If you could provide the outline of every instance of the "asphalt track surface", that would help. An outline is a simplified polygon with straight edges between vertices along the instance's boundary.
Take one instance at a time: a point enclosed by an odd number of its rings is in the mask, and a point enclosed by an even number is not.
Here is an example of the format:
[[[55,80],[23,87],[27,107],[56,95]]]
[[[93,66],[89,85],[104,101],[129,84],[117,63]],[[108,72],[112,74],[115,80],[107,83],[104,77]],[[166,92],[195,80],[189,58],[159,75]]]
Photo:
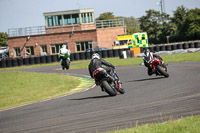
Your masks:
[[[19,107],[4,111],[0,111],[0,133],[76,133],[85,133],[104,132],[110,130],[116,130],[124,128],[133,127],[136,125],[141,125],[147,123],[159,123],[173,119],[200,114],[200,62],[185,62],[183,63],[170,63],[168,66],[170,76],[167,78],[152,76],[148,76],[144,66],[129,66],[117,67],[116,70],[126,90],[126,93],[122,95],[120,94],[114,97],[109,97],[106,93],[101,91],[100,87],[95,87],[86,91],[63,97]],[[24,69],[23,71],[53,73],[68,73],[88,75],[87,69],[63,71],[54,71],[54,67],[42,68]]]

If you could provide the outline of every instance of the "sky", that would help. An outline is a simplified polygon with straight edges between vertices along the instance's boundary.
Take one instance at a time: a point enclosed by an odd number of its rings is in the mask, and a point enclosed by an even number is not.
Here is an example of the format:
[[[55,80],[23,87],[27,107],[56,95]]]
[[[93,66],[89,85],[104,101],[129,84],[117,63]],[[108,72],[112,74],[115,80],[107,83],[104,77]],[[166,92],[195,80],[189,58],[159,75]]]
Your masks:
[[[36,26],[45,26],[45,20],[43,14],[44,13],[48,12],[63,11],[79,9],[83,9],[94,8],[95,12],[95,18],[99,17],[99,15],[105,12],[113,12],[113,15],[118,16],[130,17],[131,16],[138,18],[145,15],[145,11],[152,9],[159,11],[162,9],[158,4],[161,0],[0,0],[0,32],[8,32],[8,29],[17,28],[31,27]],[[200,8],[200,0],[165,0],[165,12],[168,14],[173,15],[173,11],[175,11],[178,7],[182,5],[189,9]]]

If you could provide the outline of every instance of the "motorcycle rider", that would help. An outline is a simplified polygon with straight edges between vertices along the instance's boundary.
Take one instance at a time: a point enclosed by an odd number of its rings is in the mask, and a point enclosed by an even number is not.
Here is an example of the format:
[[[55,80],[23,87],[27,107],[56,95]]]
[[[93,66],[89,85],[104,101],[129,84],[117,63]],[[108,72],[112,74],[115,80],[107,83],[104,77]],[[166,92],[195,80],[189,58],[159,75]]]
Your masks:
[[[162,62],[164,60],[159,56],[157,54],[153,54],[152,51],[151,53],[149,49],[146,49],[144,52],[144,58],[143,56],[144,64],[148,69],[148,75],[151,76],[154,72],[155,74],[155,70],[151,68],[150,63],[151,59],[157,57],[155,58],[159,58]]]
[[[89,68],[88,67],[90,75],[93,79],[94,77],[93,76],[93,72],[100,67],[105,69],[107,72],[111,74],[111,72],[112,74],[115,68],[115,66],[114,66],[110,63],[106,62],[105,60],[101,59],[99,54],[98,53],[94,53],[92,56],[92,60],[90,61]],[[102,67],[102,65],[108,66],[106,67]]]
[[[62,47],[59,51],[59,57],[61,66],[62,64],[63,59],[65,59],[69,60],[70,63],[70,49],[69,51],[66,47],[66,45],[62,45]]]

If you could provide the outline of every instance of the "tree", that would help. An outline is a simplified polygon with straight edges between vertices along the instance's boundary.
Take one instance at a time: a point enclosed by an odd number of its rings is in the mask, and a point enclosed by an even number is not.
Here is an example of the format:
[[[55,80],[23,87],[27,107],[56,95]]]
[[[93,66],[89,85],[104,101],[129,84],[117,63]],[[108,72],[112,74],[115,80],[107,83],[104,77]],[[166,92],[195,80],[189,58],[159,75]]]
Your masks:
[[[107,12],[100,14],[101,15],[97,18],[95,19],[98,20],[104,20],[115,19],[115,17],[112,12]]]
[[[0,32],[0,47],[5,46],[9,45],[8,44],[8,35],[5,31],[5,34],[4,32]]]

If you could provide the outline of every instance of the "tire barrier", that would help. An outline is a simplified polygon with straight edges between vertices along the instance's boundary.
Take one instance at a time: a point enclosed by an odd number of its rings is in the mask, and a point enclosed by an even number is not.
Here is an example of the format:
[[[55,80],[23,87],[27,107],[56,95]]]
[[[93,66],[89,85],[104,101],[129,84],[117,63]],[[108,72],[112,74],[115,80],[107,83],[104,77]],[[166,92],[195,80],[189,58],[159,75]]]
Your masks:
[[[29,64],[31,65],[35,64],[35,61],[33,57],[27,59],[29,59]]]
[[[23,64],[23,59],[22,58],[18,58],[17,61],[18,66],[22,66]]]
[[[200,48],[200,42],[195,42],[194,45],[195,43],[195,48]]]
[[[40,59],[40,63],[46,63],[46,56],[41,56]]]
[[[114,49],[113,52],[113,56],[115,57],[119,57],[119,53],[117,49]]]
[[[98,53],[102,59],[102,56],[103,52],[101,51],[96,51],[96,53]]]
[[[107,52],[108,58],[114,57],[113,56],[113,50],[107,50]]]
[[[18,66],[17,59],[13,59],[11,60],[12,64],[12,67],[14,67]]]
[[[193,42],[188,44],[189,46],[189,48],[195,48],[195,44]]]
[[[58,60],[58,55],[51,55],[51,61],[53,62],[57,62]]]
[[[29,65],[29,59],[28,58],[24,58],[23,61],[24,66],[25,65]]]
[[[79,52],[79,56],[80,60],[85,60],[85,52],[81,52],[80,54]]]
[[[183,49],[188,49],[189,48],[188,43],[185,43],[181,46],[183,46]]]
[[[142,54],[145,50],[145,48],[141,47],[140,46],[140,51]]]
[[[40,57],[34,57],[35,64],[40,64]]]
[[[159,46],[160,50],[161,51],[165,51],[165,49],[166,51],[165,46],[161,45],[163,46]]]
[[[0,68],[6,68],[6,61],[5,60],[1,60],[0,63]]]
[[[103,50],[102,53],[102,58],[107,58],[108,57],[107,52],[107,50]]]
[[[149,47],[149,50],[152,52],[154,52],[154,47]]]
[[[182,44],[177,44],[177,49],[183,49]]]
[[[159,46],[154,46],[154,50],[155,52],[159,52]]]
[[[171,45],[166,45],[165,49],[167,50],[165,51],[171,51],[172,49],[171,50]]]
[[[173,45],[171,45],[171,49],[174,50],[178,49],[177,48],[177,45],[175,44]]]
[[[91,59],[91,55],[90,52],[85,52],[85,59]]]
[[[46,63],[51,63],[52,62],[51,57],[49,54],[47,57],[46,55]]]
[[[71,53],[70,56],[70,61],[74,61],[74,53]],[[59,62],[59,59],[58,60]]]
[[[79,54],[80,53],[74,53],[74,60],[76,61],[80,59]]]
[[[6,62],[6,67],[12,67],[12,60],[11,59],[7,59]]]

